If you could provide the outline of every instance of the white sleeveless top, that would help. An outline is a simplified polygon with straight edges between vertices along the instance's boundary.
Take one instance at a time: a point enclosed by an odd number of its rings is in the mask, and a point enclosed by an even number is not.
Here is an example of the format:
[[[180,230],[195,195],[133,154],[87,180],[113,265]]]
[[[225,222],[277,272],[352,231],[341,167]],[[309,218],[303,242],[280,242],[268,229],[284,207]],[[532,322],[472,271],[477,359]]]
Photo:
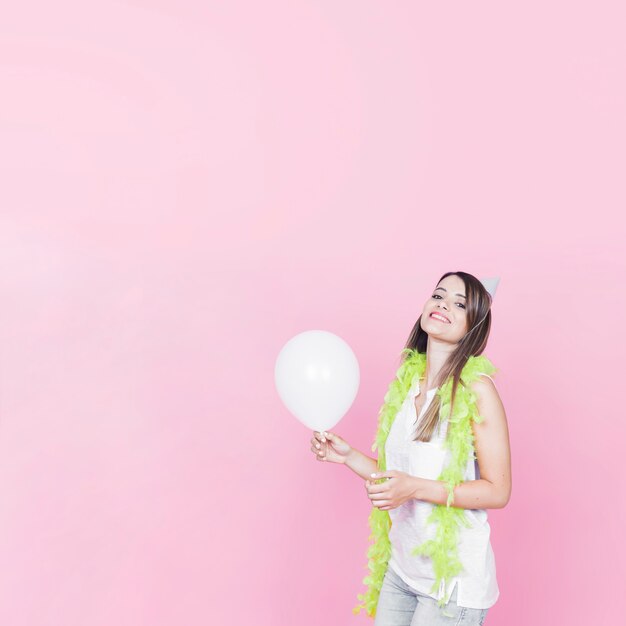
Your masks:
[[[490,541],[490,526],[488,522],[486,509],[464,509],[467,519],[473,524],[471,529],[460,525],[458,551],[464,570],[448,583],[447,604],[457,584],[457,606],[479,609],[486,609],[494,605],[499,596],[494,555]],[[398,507],[388,511],[392,522],[389,537],[391,544],[391,554],[389,566],[409,587],[438,600],[443,594],[443,583],[435,595],[430,591],[435,581],[435,577],[430,557],[422,555],[412,555],[411,550],[424,541],[435,537],[436,522],[426,522],[435,504],[413,498]],[[412,440],[416,433],[417,419],[414,399],[420,392],[418,379],[409,391],[403,405],[396,415],[385,444],[387,470],[396,470],[427,479],[436,480],[449,460],[450,452],[443,447],[448,425],[447,420],[439,425],[429,442],[417,442]],[[478,465],[473,448],[466,467],[464,481],[480,478]],[[427,391],[427,397],[420,413],[419,420],[423,417],[436,392],[437,388]]]

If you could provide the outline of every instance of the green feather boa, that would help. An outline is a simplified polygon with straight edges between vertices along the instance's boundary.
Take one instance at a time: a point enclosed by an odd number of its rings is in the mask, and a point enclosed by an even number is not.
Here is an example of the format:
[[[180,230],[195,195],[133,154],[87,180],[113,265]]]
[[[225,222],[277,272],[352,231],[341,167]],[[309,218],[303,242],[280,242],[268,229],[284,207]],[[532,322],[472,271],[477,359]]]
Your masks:
[[[430,592],[440,592],[439,607],[444,606],[447,583],[464,569],[458,557],[457,541],[459,525],[470,526],[463,508],[450,506],[454,499],[454,488],[463,482],[465,470],[470,454],[474,457],[472,421],[479,423],[483,420],[478,413],[475,394],[468,384],[477,379],[480,373],[493,374],[496,370],[492,363],[483,355],[469,357],[461,373],[461,381],[465,384],[457,386],[453,414],[450,418],[452,376],[436,392],[440,397],[440,421],[449,420],[447,437],[444,446],[451,451],[449,462],[437,479],[445,482],[448,493],[447,505],[435,505],[427,521],[438,523],[435,537],[414,548],[411,554],[431,556],[436,580]],[[386,471],[385,443],[396,415],[403,404],[408,392],[418,377],[424,374],[426,366],[426,354],[407,348],[402,351],[406,356],[396,373],[396,377],[390,384],[379,413],[378,428],[372,451],[378,450],[378,470]],[[391,553],[389,534],[391,523],[389,512],[373,507],[369,517],[371,532],[369,539],[374,541],[367,551],[369,573],[362,581],[368,587],[366,593],[356,596],[362,602],[352,610],[356,615],[364,608],[369,616],[374,617],[383,580]]]

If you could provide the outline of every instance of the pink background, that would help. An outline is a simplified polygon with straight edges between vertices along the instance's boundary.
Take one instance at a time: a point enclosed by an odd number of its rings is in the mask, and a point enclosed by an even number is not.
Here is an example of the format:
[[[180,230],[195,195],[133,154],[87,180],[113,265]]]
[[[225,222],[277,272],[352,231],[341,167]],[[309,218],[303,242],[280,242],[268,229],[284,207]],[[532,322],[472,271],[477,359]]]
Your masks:
[[[501,276],[488,355],[498,367],[497,384],[507,410],[513,457],[513,496],[507,508],[489,511],[501,596],[485,621],[490,626],[618,624],[626,611],[624,595],[623,396],[625,265],[622,218],[626,197],[626,51],[623,2],[532,1],[523,3],[338,0],[8,2],[0,21],[0,256],[1,262],[0,623],[13,626],[336,625],[372,623],[350,612],[364,588],[369,505],[361,479],[342,466],[317,463],[309,449],[310,432],[287,412],[274,389],[273,368],[279,349],[295,334],[315,327],[337,333],[349,342],[361,362],[361,387],[354,405],[335,430],[357,448],[369,452],[380,406],[410,328],[442,272],[461,269],[482,277]]]

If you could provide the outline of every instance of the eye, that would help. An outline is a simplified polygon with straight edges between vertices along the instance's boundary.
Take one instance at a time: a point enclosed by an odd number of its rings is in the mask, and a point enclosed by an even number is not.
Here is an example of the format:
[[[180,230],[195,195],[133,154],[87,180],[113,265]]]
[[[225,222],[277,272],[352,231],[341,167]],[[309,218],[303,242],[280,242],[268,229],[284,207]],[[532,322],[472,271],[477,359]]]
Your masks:
[[[463,303],[459,302],[457,303],[461,308],[466,309],[466,307]],[[433,296],[432,297],[436,299],[438,298],[441,299],[441,296],[438,294],[433,294]]]

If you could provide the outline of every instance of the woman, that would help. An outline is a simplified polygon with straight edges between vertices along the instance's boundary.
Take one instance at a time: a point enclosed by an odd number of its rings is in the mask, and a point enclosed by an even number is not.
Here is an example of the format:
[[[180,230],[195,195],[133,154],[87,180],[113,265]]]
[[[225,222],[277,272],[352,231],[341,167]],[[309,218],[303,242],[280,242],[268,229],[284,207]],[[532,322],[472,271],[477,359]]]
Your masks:
[[[369,587],[355,613],[364,608],[375,620],[375,626],[409,626],[446,624],[483,625],[488,609],[498,600],[499,592],[486,509],[506,507],[511,495],[510,449],[506,413],[490,375],[496,369],[482,353],[486,346],[491,324],[491,295],[476,277],[461,271],[443,274],[410,334],[403,353],[403,361],[387,393],[379,415],[378,431],[372,450],[379,450],[377,461],[357,450],[335,433],[315,431],[310,446],[317,460],[344,464],[365,480],[365,490],[373,505],[370,520],[374,542],[368,550],[370,575],[363,580]]]

